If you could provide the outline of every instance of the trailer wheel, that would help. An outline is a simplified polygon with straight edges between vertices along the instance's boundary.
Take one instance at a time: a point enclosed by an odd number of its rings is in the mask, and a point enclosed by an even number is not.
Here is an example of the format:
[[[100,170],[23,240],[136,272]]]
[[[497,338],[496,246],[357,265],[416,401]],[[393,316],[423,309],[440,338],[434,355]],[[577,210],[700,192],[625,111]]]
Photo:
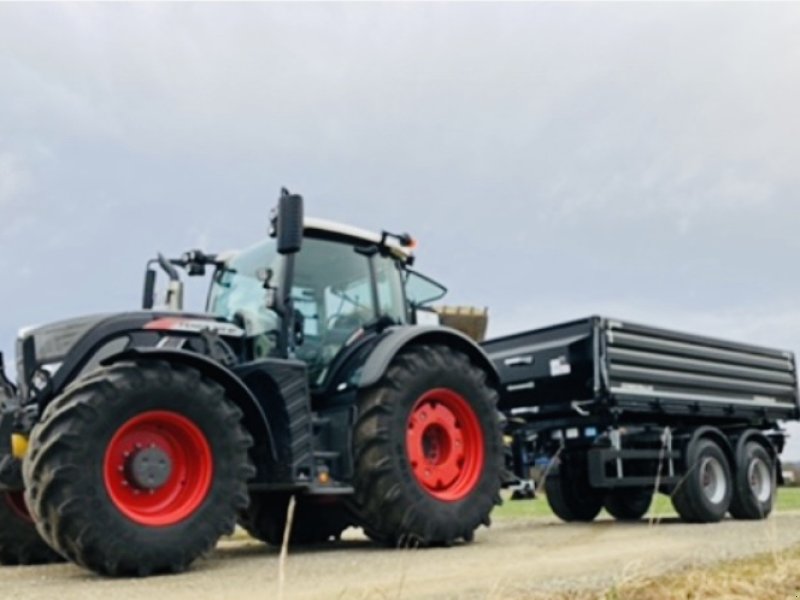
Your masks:
[[[354,435],[355,478],[354,511],[370,537],[387,544],[404,546],[449,545],[460,539],[471,540],[477,527],[490,524],[489,512],[501,501],[499,494],[504,453],[496,408],[497,394],[486,384],[486,372],[470,362],[467,356],[445,345],[416,345],[401,351],[394,359],[378,384],[365,391],[359,399],[359,413]]]
[[[589,486],[588,468],[583,457],[566,455],[562,457],[557,470],[549,474],[545,480],[545,494],[549,505],[554,513],[562,520],[568,522],[591,522],[596,518],[603,506],[603,492]]]
[[[718,444],[711,439],[700,438],[691,444],[688,450],[687,473],[672,494],[672,504],[683,521],[704,523],[720,521],[728,511],[733,493],[733,484],[728,459]]]
[[[610,492],[605,496],[604,503],[604,507],[611,516],[618,520],[625,521],[636,521],[642,518],[647,512],[652,502],[653,494],[652,488],[622,488]]]
[[[317,544],[340,539],[341,534],[350,524],[343,507],[338,504],[328,506],[299,500],[295,508],[290,539],[291,544],[298,545]],[[239,523],[252,537],[274,546],[282,545],[290,496],[285,494],[265,493],[252,493],[248,507],[240,512]]]
[[[23,565],[42,564],[63,561],[62,557],[48,546],[37,531],[33,519],[28,510],[21,491],[13,492],[0,492],[0,565]]]
[[[106,368],[73,385],[50,405],[30,436],[30,450],[23,467],[28,504],[34,514],[39,532],[52,547],[74,562],[102,574],[146,576],[153,573],[182,571],[196,558],[213,547],[221,535],[233,532],[237,511],[247,505],[246,480],[254,474],[246,452],[253,441],[240,425],[241,412],[226,396],[222,386],[202,377],[197,370],[160,362],[122,362]]]
[[[766,518],[772,511],[775,499],[776,481],[776,467],[775,462],[767,451],[762,445],[755,442],[751,442],[744,445],[744,450],[737,459],[735,488],[729,511],[734,518],[754,520]]]

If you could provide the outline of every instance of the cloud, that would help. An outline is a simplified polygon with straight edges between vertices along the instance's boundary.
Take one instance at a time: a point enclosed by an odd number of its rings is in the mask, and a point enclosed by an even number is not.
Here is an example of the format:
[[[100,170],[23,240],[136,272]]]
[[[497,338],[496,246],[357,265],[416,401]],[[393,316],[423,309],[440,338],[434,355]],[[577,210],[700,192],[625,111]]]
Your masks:
[[[178,253],[203,241],[208,250],[243,246],[264,235],[268,211],[281,184],[305,194],[309,213],[374,229],[409,230],[420,240],[419,268],[446,281],[453,301],[490,306],[494,332],[507,332],[597,313],[800,350],[800,321],[797,316],[800,203],[800,50],[800,6],[789,4],[173,4],[0,4],[0,271],[34,275],[16,278],[14,307],[0,313],[0,332],[9,336],[20,325],[96,310],[128,310],[138,301],[140,265],[157,250]]]
[[[29,171],[23,165],[21,160],[12,153],[6,152],[0,152],[0,210],[9,210],[12,203],[18,202],[23,193],[27,191],[30,187],[32,179]]]

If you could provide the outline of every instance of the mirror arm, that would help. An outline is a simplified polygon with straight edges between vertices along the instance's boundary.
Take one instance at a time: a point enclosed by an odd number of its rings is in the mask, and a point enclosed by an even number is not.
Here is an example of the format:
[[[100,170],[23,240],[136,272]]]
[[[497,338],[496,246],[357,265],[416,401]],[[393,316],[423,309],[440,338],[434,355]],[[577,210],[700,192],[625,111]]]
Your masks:
[[[153,308],[154,304],[155,284],[157,273],[152,267],[154,261],[148,261],[146,270],[143,290],[142,307],[145,310],[149,310]]]

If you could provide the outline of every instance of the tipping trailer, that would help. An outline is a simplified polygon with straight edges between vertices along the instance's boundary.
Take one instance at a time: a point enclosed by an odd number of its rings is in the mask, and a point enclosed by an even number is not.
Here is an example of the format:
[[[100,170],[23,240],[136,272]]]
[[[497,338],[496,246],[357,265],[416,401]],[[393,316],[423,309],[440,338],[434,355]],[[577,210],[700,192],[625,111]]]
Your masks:
[[[800,418],[796,364],[793,353],[593,316],[588,318],[489,340],[481,344],[498,370],[501,384],[499,407],[507,418],[506,433],[511,439],[510,466],[518,482],[526,482],[534,465],[546,465],[545,490],[554,512],[565,521],[592,521],[603,507],[618,519],[637,519],[647,513],[654,491],[670,494],[675,509],[684,521],[709,522],[720,520],[728,511],[734,518],[753,519],[766,517],[772,509],[785,435],[779,422]]]

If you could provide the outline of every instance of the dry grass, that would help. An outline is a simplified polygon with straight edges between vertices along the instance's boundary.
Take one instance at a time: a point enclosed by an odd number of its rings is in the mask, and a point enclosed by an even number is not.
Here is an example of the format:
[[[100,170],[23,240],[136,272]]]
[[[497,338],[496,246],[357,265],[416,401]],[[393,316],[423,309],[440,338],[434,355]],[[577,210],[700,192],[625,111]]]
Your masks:
[[[709,600],[714,599],[737,600],[800,600],[800,547],[791,550],[723,563],[715,566],[690,568],[680,573],[648,578],[641,577],[625,581],[609,589],[601,591],[575,591],[517,596],[521,600],[603,600]]]

